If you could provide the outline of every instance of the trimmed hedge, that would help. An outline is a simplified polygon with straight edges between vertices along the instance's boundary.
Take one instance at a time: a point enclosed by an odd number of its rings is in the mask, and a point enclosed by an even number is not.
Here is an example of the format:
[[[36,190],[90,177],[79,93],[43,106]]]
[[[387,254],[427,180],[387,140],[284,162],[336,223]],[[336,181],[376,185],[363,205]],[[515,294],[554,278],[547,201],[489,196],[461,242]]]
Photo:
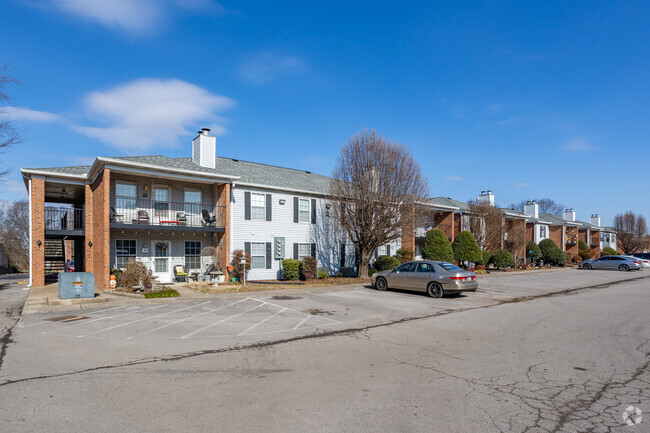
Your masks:
[[[479,251],[479,253],[477,254],[475,262],[477,266],[481,266],[485,267],[491,261],[493,256],[492,255],[489,251]]]
[[[317,275],[317,260],[312,257],[303,257],[300,267],[301,278],[308,280],[315,279]]]
[[[454,259],[454,252],[446,235],[440,229],[434,229],[427,232],[422,249],[422,255],[425,260],[438,260],[448,262],[452,262]]]
[[[492,258],[492,263],[498,268],[503,268],[514,267],[515,262],[513,254],[506,250],[502,249],[496,251]]]
[[[409,248],[403,247],[399,249],[398,249],[396,253],[396,258],[402,263],[408,262],[413,260],[414,258],[414,251]]]
[[[582,241],[583,240],[578,240],[578,249],[579,251],[588,250],[590,249],[586,242]]]
[[[526,257],[531,259],[531,260],[535,261],[539,260],[542,256],[542,254],[539,246],[533,241],[528,241],[526,245]]]
[[[474,262],[477,256],[481,251],[474,236],[471,232],[464,230],[457,235],[453,243],[452,247],[455,259],[461,262]]]
[[[299,260],[289,259],[284,259],[282,262],[282,276],[284,280],[298,280],[300,277],[300,266],[301,264]]]
[[[604,247],[601,252],[601,256],[610,255],[619,255],[619,253],[614,249],[610,247]]]
[[[567,262],[567,257],[566,253],[561,250],[551,239],[544,239],[539,243],[539,247],[541,251],[542,255],[542,259],[545,264],[553,266],[564,266]]]
[[[373,268],[378,271],[391,270],[400,265],[401,263],[397,258],[386,255],[379,255],[373,264]]]

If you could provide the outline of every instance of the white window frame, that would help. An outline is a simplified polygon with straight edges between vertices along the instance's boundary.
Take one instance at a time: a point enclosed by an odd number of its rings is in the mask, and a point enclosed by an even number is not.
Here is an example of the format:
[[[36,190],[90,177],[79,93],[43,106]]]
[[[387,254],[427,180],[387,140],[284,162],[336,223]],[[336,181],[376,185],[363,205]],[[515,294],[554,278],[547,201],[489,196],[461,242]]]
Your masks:
[[[191,241],[186,240],[184,243],[184,264],[185,268],[189,271],[201,271],[202,269],[201,257],[202,245],[201,241],[195,241],[191,240]],[[198,254],[187,254],[187,250],[188,246],[186,245],[190,242],[197,243],[199,248],[198,249]],[[198,257],[198,267],[192,267],[188,266],[188,257]]]
[[[251,269],[266,269],[266,242],[251,242]],[[259,263],[256,264],[256,258]],[[260,255],[260,250],[262,252]]]
[[[544,225],[540,225],[540,240],[547,239],[548,237],[548,227]]]
[[[298,219],[299,223],[311,223],[311,203],[310,199],[299,198],[298,207]],[[302,206],[303,202],[307,202],[307,210],[302,210]],[[303,219],[303,213],[305,213],[306,211],[306,219]]]
[[[202,190],[198,188],[184,188],[183,200],[183,208],[186,215],[191,216],[200,216],[202,211]],[[192,201],[188,200],[187,195],[188,191],[190,193],[198,193],[199,195],[198,201]]]
[[[122,258],[127,257],[130,259],[126,263],[127,264],[131,262],[132,257],[134,261],[137,260],[137,240],[133,239],[116,239],[115,248],[115,266],[118,270],[125,266],[125,263],[119,264],[118,261],[118,257]],[[123,248],[118,248],[118,242],[134,242],[134,255],[128,255],[118,254],[118,251],[125,249]]]
[[[352,243],[346,243],[345,246],[345,254],[344,263],[346,268],[353,268],[356,266],[356,262],[355,258],[356,254],[356,249],[354,244]]]
[[[387,255],[387,245],[383,245],[379,247],[378,247],[377,251],[377,255],[379,256],[383,255]]]
[[[306,257],[311,257],[311,243],[298,243],[298,260],[301,260]],[[307,251],[307,255],[303,254],[305,250],[303,249],[306,248]],[[301,253],[301,249],[302,247],[303,251]]]
[[[135,211],[136,207],[137,199],[137,183],[129,181],[115,180],[115,204],[117,209],[119,209],[118,213],[123,214],[122,210],[126,210]],[[134,194],[132,196],[120,195],[119,192],[119,186],[133,187]],[[130,204],[132,200],[132,206]]]
[[[251,220],[266,220],[266,193],[251,192]],[[260,215],[256,216],[256,209],[259,214]],[[261,207],[259,204],[261,198]],[[258,199],[256,204],[256,199]]]
[[[154,221],[167,220],[171,219],[170,215],[171,213],[170,207],[171,193],[171,188],[167,185],[157,185],[153,184],[151,194],[151,205]],[[156,195],[156,190],[167,190],[166,197],[167,201],[157,200]],[[166,209],[157,209],[155,205],[157,203],[166,203]]]

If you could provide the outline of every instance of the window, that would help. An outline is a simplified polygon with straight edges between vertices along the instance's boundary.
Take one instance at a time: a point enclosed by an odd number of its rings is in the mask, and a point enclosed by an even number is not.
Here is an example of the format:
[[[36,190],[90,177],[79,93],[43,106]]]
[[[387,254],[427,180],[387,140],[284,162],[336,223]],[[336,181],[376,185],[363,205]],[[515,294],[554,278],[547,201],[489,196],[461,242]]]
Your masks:
[[[251,245],[251,256],[252,260],[251,269],[262,269],[266,268],[266,248],[265,243],[261,242],[252,242]]]
[[[191,215],[201,215],[201,190],[195,189],[186,188],[184,191],[184,210],[186,214]]]
[[[266,210],[265,206],[266,202],[266,195],[258,193],[251,193],[251,218],[254,220],[266,220]]]
[[[377,255],[379,256],[383,255],[387,255],[387,247],[388,246],[384,245],[377,248]]]
[[[354,244],[348,243],[349,244],[345,244],[345,254],[344,263],[346,268],[351,268],[355,267],[355,248]]]
[[[168,219],[169,203],[169,189],[166,187],[153,187],[153,197],[154,201],[153,205],[155,216],[159,219],[166,220]]]
[[[435,271],[432,265],[428,263],[421,263],[419,264],[418,265],[417,272],[433,273]]]
[[[311,244],[307,243],[299,243],[298,246],[298,260],[301,260],[306,257],[311,257]]]
[[[125,210],[135,210],[136,204],[136,185],[132,183],[128,183],[116,182],[115,186],[116,206],[120,211]]]
[[[442,263],[438,263],[438,265],[447,271],[465,271],[459,267],[454,265],[450,263],[444,262],[440,262]]]
[[[545,226],[540,226],[540,238],[545,239],[547,238],[547,227]]]
[[[136,240],[116,240],[116,258],[115,265],[117,269],[124,268],[129,262],[135,261],[136,257]]]
[[[415,263],[406,263],[396,268],[395,271],[402,272],[413,272],[415,269]]]
[[[201,270],[201,242],[193,241],[185,241],[185,268],[188,270]]]
[[[308,199],[299,199],[299,222],[309,223],[310,221],[310,200]]]

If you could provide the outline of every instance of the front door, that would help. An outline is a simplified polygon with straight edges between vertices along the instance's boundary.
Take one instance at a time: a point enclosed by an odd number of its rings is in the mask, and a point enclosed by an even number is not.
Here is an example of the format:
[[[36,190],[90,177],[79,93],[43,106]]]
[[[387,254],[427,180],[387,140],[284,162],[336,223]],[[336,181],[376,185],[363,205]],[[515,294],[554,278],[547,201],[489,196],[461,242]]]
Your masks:
[[[161,283],[167,283],[172,282],[170,265],[171,247],[171,243],[168,241],[153,241],[153,276],[158,277],[157,281]]]
[[[153,203],[154,221],[158,224],[163,223],[170,220],[169,209],[169,189],[166,187],[159,187],[157,186],[153,188],[153,193],[154,197]]]

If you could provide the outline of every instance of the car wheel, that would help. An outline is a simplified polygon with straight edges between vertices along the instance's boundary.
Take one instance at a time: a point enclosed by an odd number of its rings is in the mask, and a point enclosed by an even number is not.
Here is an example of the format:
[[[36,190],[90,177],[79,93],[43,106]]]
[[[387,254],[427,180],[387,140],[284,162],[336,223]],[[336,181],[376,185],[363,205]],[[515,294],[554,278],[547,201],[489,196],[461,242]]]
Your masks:
[[[586,270],[589,270],[593,267],[589,264],[585,264],[581,267]]]
[[[439,283],[431,282],[427,287],[427,294],[430,296],[434,298],[440,298],[443,296],[444,292],[442,287]]]
[[[625,264],[622,264],[617,268],[621,271],[629,271],[629,266]]]
[[[387,281],[382,277],[377,278],[377,279],[375,283],[375,288],[379,291],[386,291],[388,288]]]

